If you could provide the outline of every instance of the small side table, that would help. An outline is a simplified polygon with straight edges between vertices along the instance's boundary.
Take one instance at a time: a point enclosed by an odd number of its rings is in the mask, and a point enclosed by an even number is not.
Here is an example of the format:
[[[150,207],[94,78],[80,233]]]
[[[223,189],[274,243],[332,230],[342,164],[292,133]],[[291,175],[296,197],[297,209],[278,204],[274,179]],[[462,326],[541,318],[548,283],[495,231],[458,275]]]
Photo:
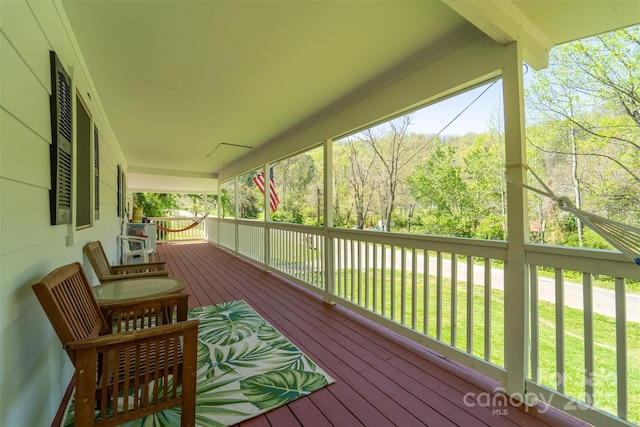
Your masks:
[[[95,286],[92,289],[98,303],[109,303],[126,301],[149,297],[165,295],[179,292],[186,288],[186,282],[181,279],[165,277],[150,277],[144,278],[119,280],[105,283]]]

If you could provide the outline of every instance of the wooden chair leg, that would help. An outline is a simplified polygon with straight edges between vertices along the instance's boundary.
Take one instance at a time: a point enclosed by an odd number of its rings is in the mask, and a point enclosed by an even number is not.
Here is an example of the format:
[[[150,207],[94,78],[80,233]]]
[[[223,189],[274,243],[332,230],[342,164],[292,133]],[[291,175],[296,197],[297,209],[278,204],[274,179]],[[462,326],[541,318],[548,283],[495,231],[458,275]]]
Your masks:
[[[196,392],[196,380],[197,358],[197,346],[185,346],[183,354],[182,387],[181,425],[184,427],[191,427],[195,426]],[[184,342],[197,342],[198,330],[195,328],[185,332]]]

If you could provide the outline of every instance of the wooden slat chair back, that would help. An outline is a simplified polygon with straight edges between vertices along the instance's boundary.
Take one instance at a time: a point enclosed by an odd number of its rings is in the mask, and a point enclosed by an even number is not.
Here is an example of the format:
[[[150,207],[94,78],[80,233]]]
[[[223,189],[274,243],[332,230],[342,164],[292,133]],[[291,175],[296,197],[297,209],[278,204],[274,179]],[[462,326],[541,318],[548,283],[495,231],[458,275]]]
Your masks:
[[[99,305],[94,297],[81,265],[74,263],[55,269],[40,282],[33,285],[33,289],[76,369],[76,383],[74,424],[116,426],[163,410],[181,406],[181,426],[193,426],[195,422],[195,392],[198,320],[186,321],[188,294],[175,294],[139,300]]]
[[[143,277],[167,277],[168,273],[165,262],[152,262],[135,264],[117,265],[110,265],[100,241],[93,241],[84,246],[83,251],[90,263],[100,283],[116,280],[140,278]]]
[[[80,265],[66,268],[56,269],[41,282],[32,286],[57,335],[63,343],[82,340],[95,337],[108,331],[107,323],[89,286]],[[70,352],[71,361],[75,364],[75,352]]]

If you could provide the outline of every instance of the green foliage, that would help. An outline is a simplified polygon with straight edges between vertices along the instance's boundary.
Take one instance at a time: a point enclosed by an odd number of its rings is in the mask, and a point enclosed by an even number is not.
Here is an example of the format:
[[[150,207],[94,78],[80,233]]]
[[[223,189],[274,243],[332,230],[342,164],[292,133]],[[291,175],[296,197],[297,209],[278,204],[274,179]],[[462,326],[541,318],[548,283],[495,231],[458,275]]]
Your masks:
[[[238,203],[239,214],[240,218],[254,219],[258,218],[263,211],[263,198],[259,190],[253,181],[254,173],[249,173],[238,178],[238,183],[240,187],[239,191],[240,195],[240,199]]]
[[[492,240],[506,240],[507,237],[504,224],[505,219],[494,214],[489,214],[481,219],[477,225],[475,232],[473,237],[481,239]]]
[[[471,201],[467,194],[467,187],[462,178],[462,169],[454,164],[455,149],[449,145],[448,147],[438,147],[429,160],[417,169],[413,174],[408,177],[409,189],[416,200],[426,206],[431,206],[437,215],[446,215],[458,218],[469,208]]]
[[[169,216],[171,211],[179,208],[176,196],[172,194],[156,193],[134,193],[133,198],[134,206],[143,208],[143,213],[145,217],[162,217]]]
[[[221,198],[222,205],[221,214],[223,218],[235,218],[235,202],[236,204],[234,193],[235,195],[233,181],[229,181],[224,183],[221,190],[222,197]]]
[[[500,216],[502,193],[500,189],[500,175],[486,173],[489,167],[485,150],[481,142],[471,146],[463,159],[464,167],[457,165],[455,148],[450,146],[436,148],[429,159],[414,172],[407,180],[409,189],[415,200],[423,206],[416,216],[415,227],[422,232],[431,234],[481,238],[503,238],[505,234],[503,230],[504,219]]]
[[[559,46],[551,52],[549,68],[535,74],[526,95],[527,116],[535,119],[527,128],[529,146],[528,162],[557,195],[569,195],[579,209],[631,225],[639,223],[640,187],[640,97],[638,90],[640,80],[640,26],[617,31]],[[546,243],[603,248],[610,247],[604,240],[587,229],[582,230],[576,218],[558,214],[556,205],[530,194],[530,212],[534,221],[558,232],[541,234],[537,238]]]

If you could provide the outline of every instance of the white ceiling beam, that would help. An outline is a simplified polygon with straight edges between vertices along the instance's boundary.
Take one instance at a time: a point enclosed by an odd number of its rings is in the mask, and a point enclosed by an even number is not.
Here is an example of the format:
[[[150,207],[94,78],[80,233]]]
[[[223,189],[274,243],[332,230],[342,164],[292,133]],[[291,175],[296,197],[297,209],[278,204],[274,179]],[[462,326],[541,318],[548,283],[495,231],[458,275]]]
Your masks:
[[[502,0],[442,0],[446,5],[486,34],[499,44],[506,45],[514,41],[521,42],[525,56],[524,61],[536,69],[545,68],[548,64],[548,55],[550,50],[554,45],[551,39],[524,14],[512,1]]]

